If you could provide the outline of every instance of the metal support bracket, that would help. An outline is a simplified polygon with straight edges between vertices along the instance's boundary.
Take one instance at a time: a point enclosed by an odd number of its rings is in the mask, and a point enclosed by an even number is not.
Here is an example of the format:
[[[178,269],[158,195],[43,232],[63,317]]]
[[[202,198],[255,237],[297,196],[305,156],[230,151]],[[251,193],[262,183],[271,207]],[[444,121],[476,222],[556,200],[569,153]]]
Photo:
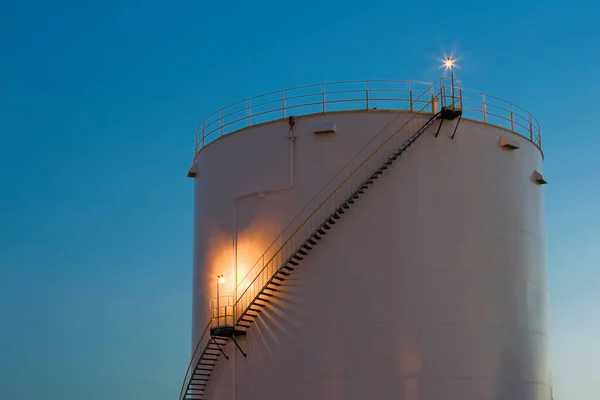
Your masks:
[[[238,343],[235,339],[235,337],[232,337],[232,339],[234,343],[238,349],[242,354],[245,357],[247,357],[247,355],[241,348]]]
[[[458,126],[460,123],[462,117],[462,113],[459,117],[456,125],[452,136],[451,137],[452,141],[453,140],[456,134]]]
[[[228,361],[229,359],[229,358],[225,353],[221,346],[218,343],[212,335],[211,338],[212,342],[216,345],[219,350]]]
[[[435,132],[435,137],[438,137],[439,134],[443,123],[444,121],[443,117],[440,121],[440,124],[438,128],[436,134]]]

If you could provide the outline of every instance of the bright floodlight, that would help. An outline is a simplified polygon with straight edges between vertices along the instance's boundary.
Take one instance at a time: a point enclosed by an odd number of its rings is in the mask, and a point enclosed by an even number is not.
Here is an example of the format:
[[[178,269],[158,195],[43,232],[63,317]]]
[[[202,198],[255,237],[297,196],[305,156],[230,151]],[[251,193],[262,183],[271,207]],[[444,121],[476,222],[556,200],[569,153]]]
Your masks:
[[[446,68],[452,68],[454,65],[454,61],[452,57],[447,57],[444,63]]]
[[[219,275],[217,278],[218,283],[220,284],[224,284],[226,281],[225,277],[223,275]]]

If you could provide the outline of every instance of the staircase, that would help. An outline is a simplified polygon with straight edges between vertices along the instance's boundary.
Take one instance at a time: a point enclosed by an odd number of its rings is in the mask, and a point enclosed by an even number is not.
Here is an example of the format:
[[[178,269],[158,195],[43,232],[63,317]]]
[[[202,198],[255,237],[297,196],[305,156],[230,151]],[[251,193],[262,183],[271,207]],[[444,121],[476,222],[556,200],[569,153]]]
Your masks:
[[[424,124],[422,116],[417,114],[386,138],[383,130],[367,144],[375,143],[375,151],[367,147],[368,156],[360,158],[358,153],[353,159],[358,159],[358,166],[350,168],[350,173],[340,182],[330,182],[324,189],[331,185],[335,187],[324,199],[318,199],[318,205],[269,260],[238,297],[229,316],[226,310],[225,321],[232,320],[232,324],[214,325],[214,319],[209,322],[196,348],[186,375],[179,400],[191,400],[204,399],[204,394],[212,371],[221,355],[229,359],[223,348],[230,339],[245,358],[247,356],[237,342],[236,337],[243,336],[265,306],[276,296],[280,286],[300,264],[304,258],[331,231],[334,226],[356,202],[398,158],[405,151],[439,119],[441,119],[436,138],[444,120],[452,120],[462,115],[462,108],[446,107],[447,99],[442,79],[438,95],[425,104],[421,110],[431,106]],[[407,134],[408,138],[403,137],[402,133]],[[440,102],[442,107],[438,112]]]

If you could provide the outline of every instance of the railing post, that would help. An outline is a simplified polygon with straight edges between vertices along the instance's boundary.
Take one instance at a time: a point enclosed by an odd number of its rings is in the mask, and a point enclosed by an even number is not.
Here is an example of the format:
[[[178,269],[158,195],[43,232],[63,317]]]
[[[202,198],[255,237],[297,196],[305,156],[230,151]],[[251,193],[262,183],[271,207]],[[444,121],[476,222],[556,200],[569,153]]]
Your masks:
[[[432,101],[431,99],[432,108],[432,112],[433,114],[437,114],[438,112],[438,99],[434,96],[432,94]]]
[[[409,89],[409,95],[410,107],[410,111],[412,112],[414,111],[413,98],[413,94],[412,90]]]
[[[365,90],[366,106],[366,110],[369,110],[369,94],[368,85],[368,81],[365,81]]]
[[[514,118],[513,107],[511,103],[510,108],[510,117],[511,127],[511,131],[514,132]]]
[[[223,136],[223,110],[221,110],[220,113],[220,137]]]
[[[202,147],[204,147],[205,141],[205,132],[206,120],[203,120],[202,123],[202,137],[201,144],[202,142]]]
[[[533,131],[532,116],[533,115],[529,114],[529,123],[530,139],[533,143]]]
[[[285,118],[285,91],[281,91],[282,107],[282,118]]]
[[[446,101],[445,99],[446,95],[445,91],[445,87],[442,85],[439,90],[439,100],[443,108],[443,105],[444,107]]]
[[[483,119],[483,123],[486,124],[487,122],[487,106],[485,100],[485,95],[482,95],[482,107]]]
[[[460,108],[462,111],[463,105],[463,95],[462,88],[457,89],[459,90],[459,94]]]
[[[247,110],[247,126],[250,126],[251,122],[251,99],[248,99]]]
[[[322,84],[322,113],[326,112],[325,111],[325,84]]]

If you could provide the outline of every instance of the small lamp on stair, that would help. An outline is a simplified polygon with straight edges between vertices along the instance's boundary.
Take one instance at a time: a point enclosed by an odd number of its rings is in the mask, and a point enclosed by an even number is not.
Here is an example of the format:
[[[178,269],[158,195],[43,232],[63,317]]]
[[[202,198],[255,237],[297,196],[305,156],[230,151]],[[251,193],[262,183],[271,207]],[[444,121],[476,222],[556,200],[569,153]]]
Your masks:
[[[226,280],[223,274],[219,274],[221,275],[217,275],[217,292],[216,296],[217,304],[217,317],[216,315],[217,321],[217,327],[220,326],[220,290],[219,290],[221,285],[223,285],[226,281]]]

